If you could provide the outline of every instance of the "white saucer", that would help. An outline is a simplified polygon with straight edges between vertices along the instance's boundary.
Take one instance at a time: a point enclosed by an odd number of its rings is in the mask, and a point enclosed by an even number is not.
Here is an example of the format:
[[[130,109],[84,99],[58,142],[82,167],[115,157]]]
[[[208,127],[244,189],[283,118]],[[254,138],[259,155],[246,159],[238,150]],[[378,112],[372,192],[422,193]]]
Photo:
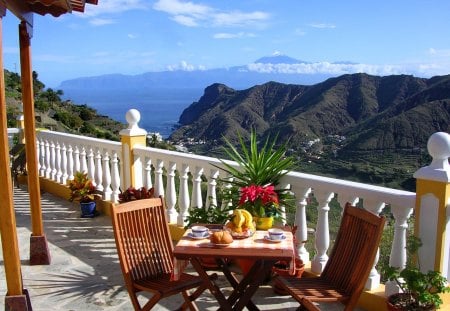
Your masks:
[[[264,236],[264,240],[265,240],[269,242],[275,243],[279,243],[285,240],[286,238],[286,237],[284,234],[281,239],[277,240],[272,239],[268,236],[266,236],[268,235]]]
[[[209,238],[209,232],[207,232],[202,236],[200,237],[194,236],[192,232],[190,232],[187,234],[189,238],[197,240],[201,240],[204,239]]]

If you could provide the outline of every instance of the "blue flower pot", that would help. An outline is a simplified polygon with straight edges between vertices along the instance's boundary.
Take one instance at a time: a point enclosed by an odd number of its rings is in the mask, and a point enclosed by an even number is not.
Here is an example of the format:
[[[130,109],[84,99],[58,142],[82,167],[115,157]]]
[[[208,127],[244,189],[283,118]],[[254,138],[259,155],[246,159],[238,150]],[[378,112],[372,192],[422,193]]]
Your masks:
[[[84,218],[91,218],[97,216],[96,206],[96,202],[94,201],[91,202],[83,203],[80,202],[81,212],[81,217]]]

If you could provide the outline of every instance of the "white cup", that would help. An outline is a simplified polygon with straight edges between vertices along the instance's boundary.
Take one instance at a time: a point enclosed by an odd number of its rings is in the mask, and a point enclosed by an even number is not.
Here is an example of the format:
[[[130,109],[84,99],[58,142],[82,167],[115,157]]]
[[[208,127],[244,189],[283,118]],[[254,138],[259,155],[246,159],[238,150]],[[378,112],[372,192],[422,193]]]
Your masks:
[[[281,229],[275,228],[271,228],[269,229],[268,230],[269,238],[272,240],[282,240],[284,236],[284,231]]]
[[[194,237],[204,237],[207,232],[208,232],[208,228],[204,226],[193,226],[191,229],[192,233]]]

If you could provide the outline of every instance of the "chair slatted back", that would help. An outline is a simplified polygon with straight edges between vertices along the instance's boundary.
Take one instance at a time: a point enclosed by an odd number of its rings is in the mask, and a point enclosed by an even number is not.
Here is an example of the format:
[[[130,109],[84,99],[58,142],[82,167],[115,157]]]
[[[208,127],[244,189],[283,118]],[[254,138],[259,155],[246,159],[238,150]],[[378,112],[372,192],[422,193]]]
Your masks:
[[[332,252],[321,276],[330,282],[335,286],[343,290],[351,296],[350,300],[357,300],[371,271],[377,253],[385,222],[385,218],[373,214],[361,208],[354,207],[347,203],[345,207],[341,223]]]
[[[162,197],[127,202],[113,207],[112,210],[112,218],[117,248],[121,266],[126,282],[132,283],[136,280],[148,278],[156,278],[163,274],[171,273],[173,269],[173,246],[167,221],[165,206]]]

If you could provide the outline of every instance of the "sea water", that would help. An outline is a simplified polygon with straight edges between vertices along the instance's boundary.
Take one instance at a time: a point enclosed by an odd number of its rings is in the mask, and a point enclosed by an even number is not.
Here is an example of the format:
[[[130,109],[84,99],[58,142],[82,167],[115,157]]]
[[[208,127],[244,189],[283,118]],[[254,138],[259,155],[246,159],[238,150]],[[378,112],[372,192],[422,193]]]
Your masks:
[[[150,132],[159,132],[165,139],[169,136],[178,122],[180,116],[184,109],[191,105],[194,101],[198,101],[203,93],[203,89],[155,89],[123,90],[85,90],[63,89],[64,95],[62,96],[64,100],[72,100],[74,104],[81,105],[85,104],[89,107],[96,109],[99,114],[107,116],[120,122],[126,123],[125,115],[128,110],[133,108],[138,110],[142,116],[138,126]]]

